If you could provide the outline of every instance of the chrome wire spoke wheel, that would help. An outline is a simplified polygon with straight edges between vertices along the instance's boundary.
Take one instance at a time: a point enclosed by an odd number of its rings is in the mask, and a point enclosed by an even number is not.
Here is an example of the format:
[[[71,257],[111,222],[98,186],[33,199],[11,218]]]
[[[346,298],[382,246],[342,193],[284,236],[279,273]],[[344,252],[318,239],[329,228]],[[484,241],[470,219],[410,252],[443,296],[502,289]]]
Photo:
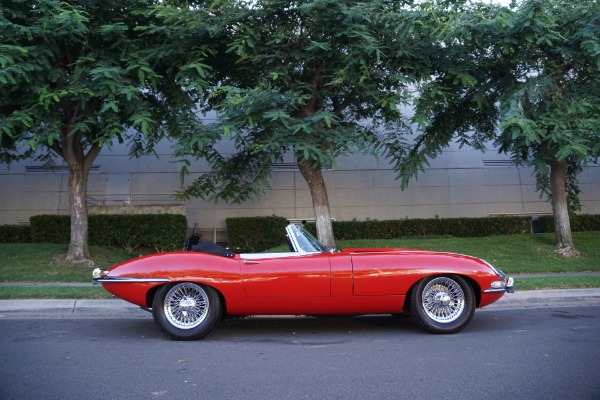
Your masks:
[[[439,277],[431,280],[424,288],[422,294],[422,303],[425,314],[434,321],[440,323],[449,323],[454,321],[461,316],[465,307],[465,295],[463,290],[457,282],[447,277]]]
[[[175,327],[181,329],[191,329],[201,325],[209,313],[209,302],[208,295],[202,287],[193,283],[182,283],[174,286],[166,293],[164,300],[164,313],[167,320]]]

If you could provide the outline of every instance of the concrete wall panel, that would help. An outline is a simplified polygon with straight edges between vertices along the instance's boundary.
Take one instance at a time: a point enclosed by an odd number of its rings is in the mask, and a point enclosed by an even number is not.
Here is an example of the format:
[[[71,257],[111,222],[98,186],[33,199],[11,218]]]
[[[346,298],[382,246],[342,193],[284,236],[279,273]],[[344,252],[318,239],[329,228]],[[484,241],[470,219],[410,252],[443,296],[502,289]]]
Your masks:
[[[484,177],[483,185],[517,185],[521,184],[520,180],[519,169],[512,167],[514,168],[487,168],[483,169]]]
[[[486,204],[486,194],[481,186],[450,186],[451,203],[454,205],[459,204],[468,204],[472,205],[477,204]]]
[[[448,170],[444,169],[432,168],[433,169],[428,169],[424,172],[419,172],[418,176],[410,179],[408,187],[428,187],[433,186],[437,187],[448,186],[449,182]]]
[[[491,203],[521,203],[523,199],[520,186],[512,185],[508,185],[504,186],[488,186],[484,187],[486,195],[486,202]]]
[[[450,192],[449,187],[418,187],[414,188],[413,194],[413,198],[414,204],[419,206],[424,205],[450,205]]]
[[[454,146],[434,160],[426,171],[410,182],[407,190],[403,191],[387,159],[377,160],[369,155],[353,155],[340,158],[334,168],[323,172],[329,195],[332,216],[338,220],[390,219],[448,217],[474,217],[495,214],[551,213],[551,205],[536,192],[533,168],[484,163],[484,160],[505,160],[494,152],[487,155],[475,150]],[[94,164],[100,168],[90,173],[88,188],[89,199],[99,205],[106,200],[106,182],[110,174],[131,174],[130,193],[124,194],[123,202],[133,206],[156,205],[183,205],[191,227],[197,222],[200,228],[224,230],[226,218],[236,216],[261,216],[278,215],[289,218],[310,219],[314,218],[310,193],[304,179],[295,167],[293,154],[287,154],[284,161],[289,164],[274,169],[271,179],[271,187],[257,200],[234,204],[193,199],[185,202],[174,200],[171,195],[179,189],[179,165],[171,163],[169,143],[158,146],[159,159],[152,155],[132,160],[123,146],[114,146],[112,150],[104,149]],[[44,213],[68,213],[67,172],[42,173],[26,172],[26,166],[41,164],[32,160],[13,164],[9,170],[6,165],[0,166],[0,223],[18,223],[29,220],[29,216]],[[585,168],[579,179],[583,212],[600,214],[600,166],[593,165]],[[185,179],[188,183],[208,169],[206,161],[193,161],[190,170],[195,173]],[[231,144],[224,143],[221,150],[231,151]]]
[[[449,169],[448,172],[449,182],[449,186],[453,187],[462,186],[484,186],[484,169],[468,169],[462,168],[460,169]]]

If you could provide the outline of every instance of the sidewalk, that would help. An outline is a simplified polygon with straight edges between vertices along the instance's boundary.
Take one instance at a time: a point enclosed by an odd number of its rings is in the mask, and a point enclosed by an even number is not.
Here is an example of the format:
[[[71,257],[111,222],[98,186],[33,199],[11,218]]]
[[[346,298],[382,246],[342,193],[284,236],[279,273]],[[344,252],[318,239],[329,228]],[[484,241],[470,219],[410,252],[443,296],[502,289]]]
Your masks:
[[[119,299],[107,300],[67,299],[58,300],[48,299],[24,299],[20,300],[0,300],[0,318],[89,318],[149,318],[151,314],[134,305]],[[583,289],[520,291],[505,295],[497,302],[482,309],[484,311],[554,307],[600,306],[600,288],[593,288],[589,289]]]
[[[137,318],[151,317],[150,313],[132,304],[120,299],[101,300],[81,299],[19,299],[15,300],[0,300],[0,319],[5,318],[27,318],[36,317],[59,318]]]
[[[513,293],[506,294],[498,301],[480,310],[495,310],[536,308],[553,307],[569,307],[592,306],[600,306],[600,288],[585,288],[583,289],[567,289],[539,290],[519,291],[518,289]]]

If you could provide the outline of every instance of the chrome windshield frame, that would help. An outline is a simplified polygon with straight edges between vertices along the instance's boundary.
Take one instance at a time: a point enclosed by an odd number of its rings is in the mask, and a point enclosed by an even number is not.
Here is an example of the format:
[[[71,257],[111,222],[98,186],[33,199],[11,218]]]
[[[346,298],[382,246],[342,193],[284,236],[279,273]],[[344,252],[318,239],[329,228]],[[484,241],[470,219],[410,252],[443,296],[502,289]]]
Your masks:
[[[288,238],[294,251],[300,253],[323,253],[329,250],[317,240],[313,235],[308,232],[304,226],[297,224],[291,224],[286,227],[286,235]]]

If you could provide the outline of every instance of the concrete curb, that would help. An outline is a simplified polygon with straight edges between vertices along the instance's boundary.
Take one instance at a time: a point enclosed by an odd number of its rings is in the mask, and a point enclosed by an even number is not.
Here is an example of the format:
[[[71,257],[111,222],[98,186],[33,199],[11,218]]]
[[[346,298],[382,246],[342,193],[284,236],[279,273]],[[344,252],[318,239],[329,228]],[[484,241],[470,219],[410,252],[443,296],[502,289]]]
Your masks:
[[[151,314],[134,305],[119,299],[107,300],[67,299],[23,299],[19,300],[0,300],[0,318],[29,318],[33,317],[66,318],[146,318]],[[506,294],[497,302],[482,309],[484,311],[554,307],[600,306],[600,288],[593,288],[589,289],[549,290],[525,291],[518,291],[512,294]]]
[[[583,289],[563,289],[543,290],[517,291],[511,294],[506,294],[498,301],[480,310],[496,310],[526,308],[563,307],[596,306],[600,306],[600,288],[585,288]]]
[[[116,318],[142,318],[150,315],[148,312],[132,304],[120,299],[108,300],[72,299],[22,299],[18,300],[0,300],[0,318],[26,318],[37,317],[60,318],[93,318],[97,317]]]

